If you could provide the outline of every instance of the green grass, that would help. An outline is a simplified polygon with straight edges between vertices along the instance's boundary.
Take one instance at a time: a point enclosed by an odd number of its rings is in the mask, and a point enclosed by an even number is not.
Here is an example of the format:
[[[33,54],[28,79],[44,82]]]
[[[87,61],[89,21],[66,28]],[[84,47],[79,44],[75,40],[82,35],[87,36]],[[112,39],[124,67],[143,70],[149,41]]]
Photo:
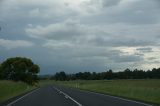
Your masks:
[[[35,88],[36,87],[30,86],[29,86],[26,84],[22,82],[18,82],[6,81],[0,81],[0,103],[5,101],[11,98],[19,95],[31,90]]]
[[[40,81],[38,85],[36,86],[30,86],[25,83],[21,82],[17,82],[0,80],[0,103],[1,103],[9,99],[24,93],[32,90],[36,88],[36,87],[40,87],[49,85],[53,84],[54,81],[52,80],[53,81],[49,80],[44,80]]]
[[[70,87],[86,90],[102,93],[107,94],[123,97],[132,99],[137,100],[143,101],[148,103],[159,104],[160,106],[160,80],[95,80],[97,81],[91,80],[88,81],[84,80],[79,80],[75,81],[58,81],[55,83]]]

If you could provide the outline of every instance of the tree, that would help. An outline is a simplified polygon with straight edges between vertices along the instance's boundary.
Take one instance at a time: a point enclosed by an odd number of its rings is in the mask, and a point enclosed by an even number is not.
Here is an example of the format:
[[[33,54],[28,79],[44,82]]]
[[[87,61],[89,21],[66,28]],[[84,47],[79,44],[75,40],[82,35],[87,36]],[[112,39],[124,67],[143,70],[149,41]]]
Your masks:
[[[131,70],[127,68],[128,69],[124,70],[125,79],[129,79],[132,78],[132,71]]]
[[[151,76],[152,74],[152,78],[156,78],[154,79],[160,78],[160,68],[156,69],[157,68],[153,68],[152,71]]]
[[[110,68],[110,70],[106,72],[106,79],[111,80],[109,79],[113,79],[113,72]]]
[[[0,63],[0,81],[2,78],[2,74],[1,71],[2,73],[1,65]]]
[[[67,76],[65,72],[64,71],[60,71],[62,72],[56,73],[54,77],[55,77],[55,80],[65,81],[67,78]]]
[[[94,71],[91,75],[91,80],[97,80],[98,78],[96,71],[95,73]]]
[[[21,81],[25,82],[29,84],[33,84],[38,81],[37,73],[39,73],[40,69],[38,65],[34,64],[31,59],[20,57],[13,57],[15,58],[10,58],[3,62],[0,66],[0,71],[1,79],[8,80]]]

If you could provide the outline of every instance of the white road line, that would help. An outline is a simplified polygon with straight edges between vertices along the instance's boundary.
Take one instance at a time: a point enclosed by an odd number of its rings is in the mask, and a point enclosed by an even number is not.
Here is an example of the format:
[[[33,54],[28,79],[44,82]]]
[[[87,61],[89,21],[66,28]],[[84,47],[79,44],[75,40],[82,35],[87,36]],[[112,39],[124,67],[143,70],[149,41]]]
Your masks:
[[[133,102],[135,103],[144,105],[148,106],[152,106],[154,105],[147,104],[145,103],[132,100],[126,99],[119,97],[109,95],[105,94],[103,94],[95,92],[82,90],[78,89],[79,90],[83,92],[91,93],[100,95],[114,98],[119,99],[124,101]]]
[[[71,97],[67,94],[63,92],[57,88],[53,86],[54,89],[58,91],[58,92],[63,94],[65,97],[66,98],[68,98],[74,102],[79,106],[82,106],[82,104],[81,104]]]
[[[37,91],[38,89],[39,91],[39,88],[32,91],[33,92],[28,93],[21,97],[12,102],[7,105],[8,106],[10,106],[24,98],[29,95]]]

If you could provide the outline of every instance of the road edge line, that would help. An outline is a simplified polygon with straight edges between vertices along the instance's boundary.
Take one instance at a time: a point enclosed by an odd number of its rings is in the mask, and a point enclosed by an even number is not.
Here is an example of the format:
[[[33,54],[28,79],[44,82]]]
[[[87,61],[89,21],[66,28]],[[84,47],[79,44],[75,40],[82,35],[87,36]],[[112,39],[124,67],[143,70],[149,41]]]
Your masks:
[[[71,100],[77,104],[78,106],[82,106],[82,104],[81,104],[74,99],[70,96],[57,88],[53,86],[52,86],[54,89],[66,96]]]
[[[24,95],[13,101],[7,104],[6,106],[10,106],[24,98],[29,95],[35,92],[41,88],[38,88]]]

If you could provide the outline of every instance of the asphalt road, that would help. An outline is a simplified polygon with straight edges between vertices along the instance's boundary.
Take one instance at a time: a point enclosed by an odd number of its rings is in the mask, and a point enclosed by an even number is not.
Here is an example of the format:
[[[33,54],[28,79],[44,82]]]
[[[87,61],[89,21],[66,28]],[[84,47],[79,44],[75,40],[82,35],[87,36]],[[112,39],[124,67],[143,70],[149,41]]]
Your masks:
[[[144,103],[128,100],[120,98],[107,95],[100,94],[91,92],[74,89],[58,86],[52,85],[54,86],[48,86],[37,89],[7,104],[9,105],[6,106],[152,106]]]

